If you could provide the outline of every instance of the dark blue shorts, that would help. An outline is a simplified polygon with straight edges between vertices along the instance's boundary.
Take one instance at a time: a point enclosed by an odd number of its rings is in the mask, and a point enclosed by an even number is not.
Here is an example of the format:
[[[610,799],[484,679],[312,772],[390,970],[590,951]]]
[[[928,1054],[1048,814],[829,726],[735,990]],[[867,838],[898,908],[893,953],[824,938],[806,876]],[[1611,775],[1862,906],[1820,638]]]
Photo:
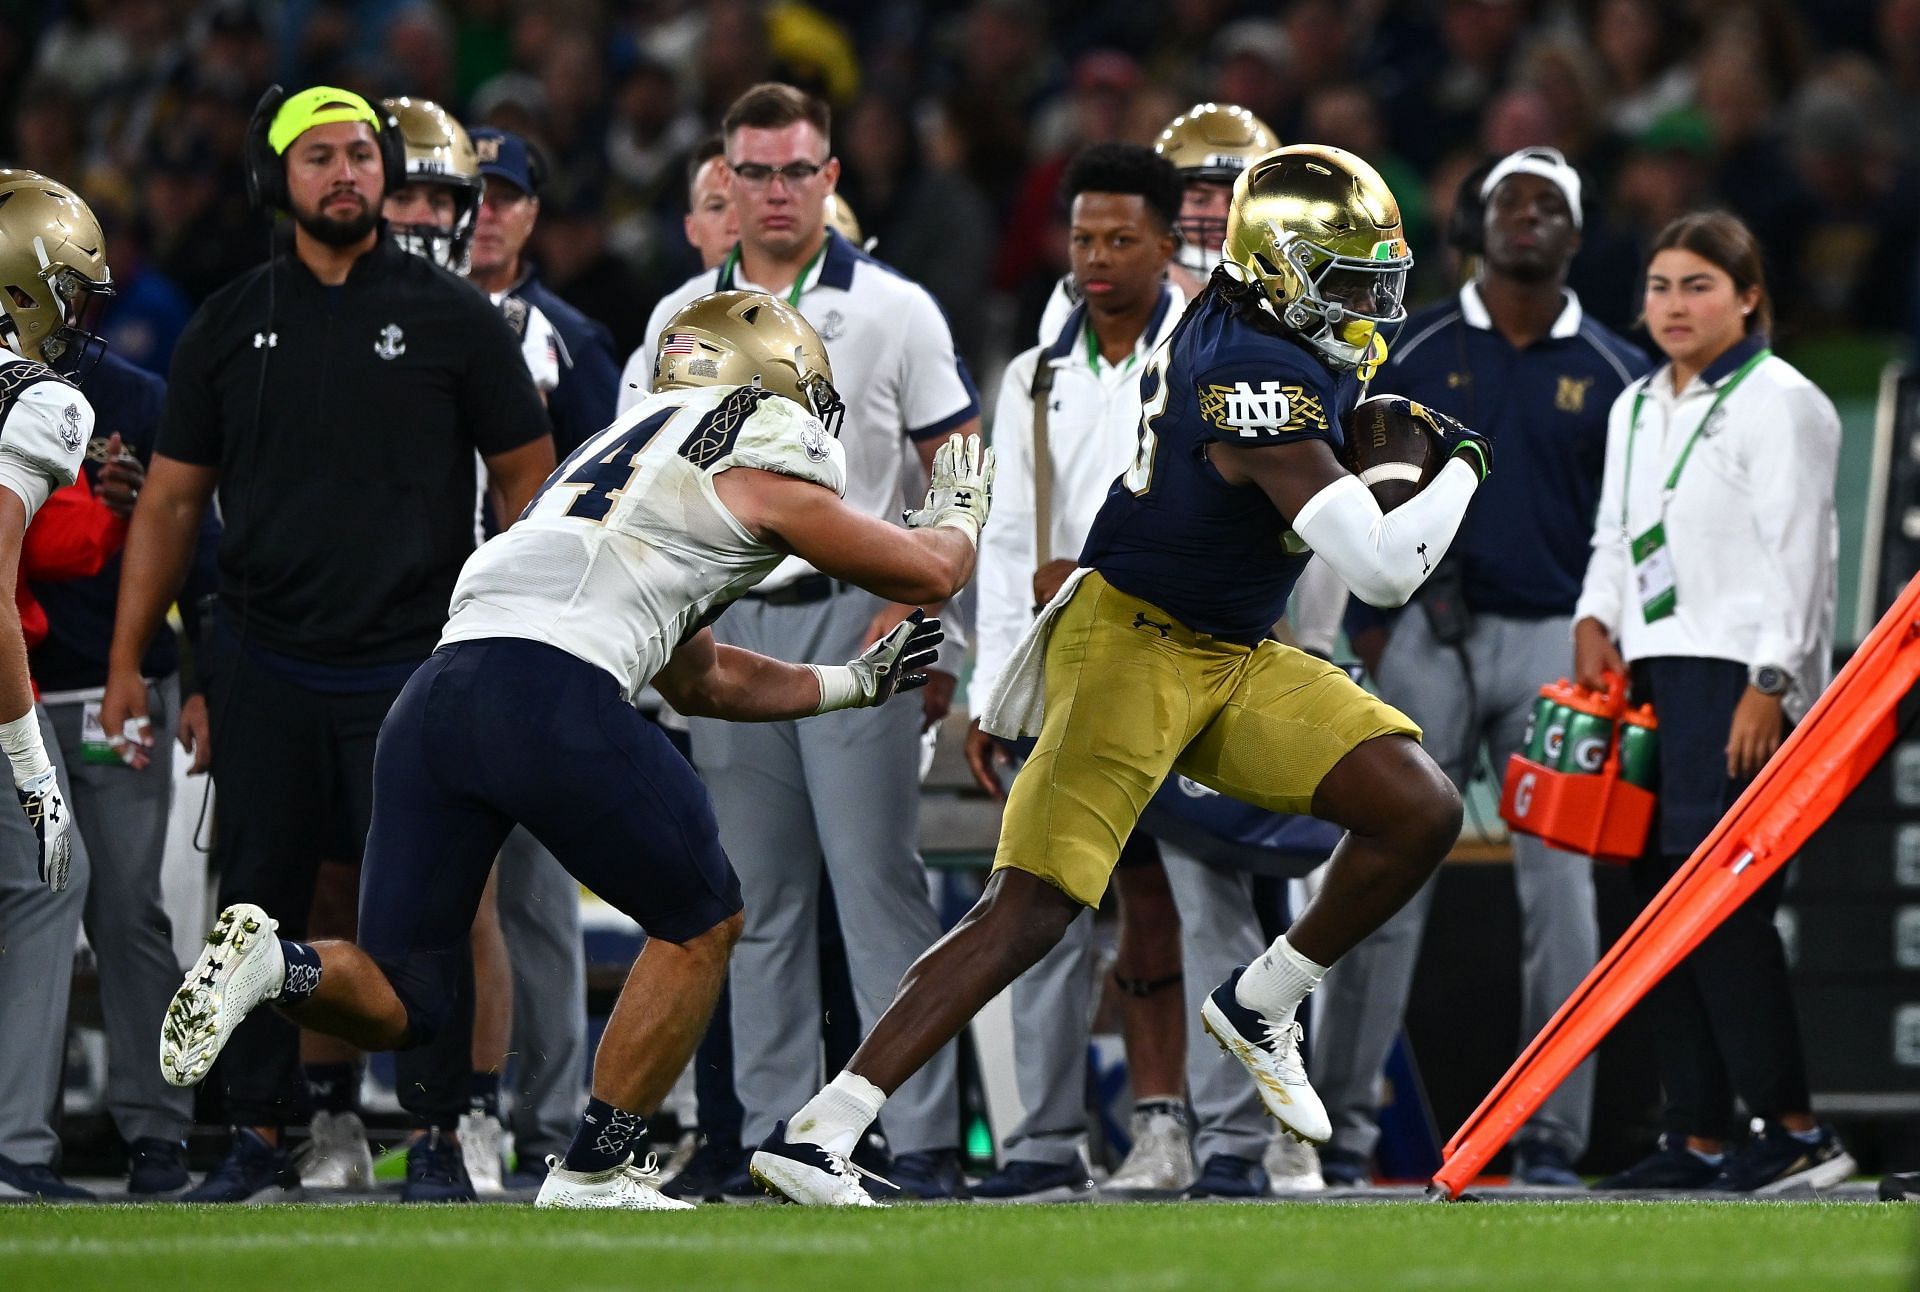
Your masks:
[[[409,679],[380,731],[374,766],[374,802],[361,879],[359,945],[379,964],[408,1008],[415,1044],[426,1040],[445,1018],[458,964],[495,854],[514,824],[522,824],[588,889],[665,942],[683,942],[705,932],[742,909],[740,886],[722,848],[707,791],[666,737],[627,703],[611,675],[555,647],[504,637],[439,648]]]

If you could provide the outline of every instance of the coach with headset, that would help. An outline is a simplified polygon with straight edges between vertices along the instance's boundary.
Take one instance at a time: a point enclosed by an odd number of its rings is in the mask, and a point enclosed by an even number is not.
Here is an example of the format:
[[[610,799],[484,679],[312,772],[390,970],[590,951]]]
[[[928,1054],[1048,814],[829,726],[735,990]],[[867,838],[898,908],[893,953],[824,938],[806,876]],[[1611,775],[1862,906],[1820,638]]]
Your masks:
[[[555,465],[547,419],[510,328],[485,297],[451,274],[391,244],[379,219],[383,195],[405,175],[398,127],[355,93],[323,86],[285,96],[276,86],[256,109],[247,140],[248,185],[260,207],[292,217],[291,247],[211,296],[194,316],[175,351],[164,420],[128,537],[102,721],[139,750],[152,742],[138,661],[183,581],[202,514],[217,488],[224,528],[209,685],[220,902],[254,901],[279,913],[282,935],[300,937],[321,859],[359,857],[368,826],[375,738],[393,697],[437,642],[456,575],[474,545],[474,452],[485,460],[496,515],[516,516]],[[271,1198],[290,1183],[283,1127],[305,1120],[295,1027],[266,1013],[243,1026],[224,1059],[228,1119],[237,1127],[228,1156],[185,1200],[228,1202]],[[472,1197],[450,1136],[433,1133],[409,1155],[408,1198]],[[437,1132],[453,1127],[461,1109],[409,1108]]]

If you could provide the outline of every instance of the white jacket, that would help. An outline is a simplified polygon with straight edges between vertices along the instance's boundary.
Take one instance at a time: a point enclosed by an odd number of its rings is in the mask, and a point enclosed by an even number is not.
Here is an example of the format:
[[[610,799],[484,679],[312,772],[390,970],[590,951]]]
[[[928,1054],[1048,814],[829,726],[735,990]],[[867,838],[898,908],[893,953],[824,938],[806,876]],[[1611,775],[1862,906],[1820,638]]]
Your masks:
[[[991,521],[983,531],[976,571],[975,661],[968,696],[969,712],[980,714],[1017,644],[1035,620],[1031,577],[1036,571],[1032,383],[1037,363],[1048,362],[1055,369],[1047,424],[1053,472],[1049,559],[1076,560],[1114,479],[1126,469],[1137,449],[1140,412],[1139,379],[1150,354],[1174,330],[1186,302],[1177,289],[1163,285],[1163,306],[1128,360],[1114,366],[1101,359],[1097,373],[1088,361],[1083,308],[1074,308],[1054,343],[1026,350],[1010,361],[1003,378],[992,431],[997,464]]]
[[[1610,629],[1627,661],[1666,656],[1717,658],[1784,668],[1794,679],[1784,705],[1790,719],[1801,717],[1830,679],[1838,542],[1834,495],[1840,440],[1840,423],[1832,402],[1791,365],[1776,356],[1765,360],[1724,400],[1696,444],[1664,510],[1666,541],[1675,570],[1676,612],[1648,624],[1636,591],[1629,543],[1662,519],[1663,489],[1675,463],[1726,381],[1752,351],[1744,344],[1723,357],[1675,396],[1668,365],[1628,386],[1611,409],[1603,480],[1589,565],[1574,618],[1592,617]],[[1635,395],[1646,390],[1629,480],[1625,479],[1629,428]]]

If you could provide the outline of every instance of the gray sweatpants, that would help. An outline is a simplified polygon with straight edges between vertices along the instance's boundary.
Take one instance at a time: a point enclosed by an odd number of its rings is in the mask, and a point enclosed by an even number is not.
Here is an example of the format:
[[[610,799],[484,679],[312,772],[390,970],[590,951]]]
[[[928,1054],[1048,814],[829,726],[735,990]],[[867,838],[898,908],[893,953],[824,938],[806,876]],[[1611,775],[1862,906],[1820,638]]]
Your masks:
[[[83,834],[74,831],[68,887],[52,893],[38,876],[38,848],[31,829],[17,803],[0,803],[0,1154],[21,1164],[56,1163],[60,1145],[52,1124],[60,1087],[74,953],[89,888],[90,864]],[[46,711],[36,706],[43,738],[70,807],[74,795]],[[158,1019],[148,1038],[148,1057],[157,1071]]]
[[[1480,614],[1463,648],[1471,677],[1458,651],[1435,643],[1425,617],[1416,605],[1399,616],[1380,665],[1379,692],[1421,726],[1426,750],[1457,786],[1468,784],[1482,743],[1501,774],[1510,754],[1520,749],[1529,712],[1542,684],[1571,674],[1570,620],[1565,617],[1531,620]],[[1312,1056],[1313,1080],[1331,1115],[1334,1148],[1369,1155],[1378,1139],[1375,1091],[1380,1072],[1403,1017],[1433,889],[1431,880],[1401,911],[1333,967],[1323,982]],[[1513,836],[1514,870],[1521,916],[1522,1046],[1542,1028],[1596,962],[1598,937],[1590,860],[1551,848],[1530,835]],[[1595,1070],[1591,1058],[1559,1086],[1516,1138],[1556,1145],[1576,1161],[1586,1151]]]
[[[1260,1161],[1270,1136],[1255,1089],[1242,1067],[1206,1036],[1198,1013],[1205,996],[1237,967],[1257,957],[1266,947],[1253,906],[1249,876],[1207,866],[1178,848],[1161,841],[1159,847],[1180,920],[1187,1031],[1188,1088],[1196,1124],[1193,1148],[1199,1164],[1219,1153]],[[1016,1080],[1026,1116],[1009,1138],[1006,1157],[1059,1164],[1073,1161],[1086,1135],[1085,1076],[1092,993],[1093,914],[1084,910],[1053,949],[1013,984]]]
[[[713,798],[723,845],[741,880],[746,924],[731,961],[736,1088],[744,1110],[743,1141],[754,1146],[809,1099],[823,1083],[817,938],[819,883],[823,865],[832,879],[862,1030],[870,1029],[891,1001],[906,970],[940,935],[917,847],[921,705],[912,694],[882,706],[787,722],[748,724],[696,719],[690,723],[694,760]],[[865,629],[882,602],[861,590],[842,590],[823,601],[789,607],[742,599],[713,628],[719,641],[785,660],[840,665],[860,652]],[[945,1046],[888,1101],[881,1123],[895,1153],[955,1147],[959,1132],[954,1053]]]
[[[154,741],[146,768],[88,763],[82,757],[83,702],[73,701],[45,705],[72,787],[70,805],[87,847],[93,878],[84,909],[84,925],[98,965],[100,1002],[108,1047],[107,1105],[119,1132],[128,1141],[144,1137],[184,1141],[191,1121],[192,1091],[166,1083],[155,1060],[155,1047],[165,1012],[183,973],[173,951],[171,924],[162,903],[161,876],[171,799],[175,735],[180,702],[177,678],[170,677],[149,685],[148,700]]]
[[[513,986],[512,1048],[515,1058],[515,1105],[511,1120],[521,1160],[538,1161],[546,1154],[565,1155],[586,1100],[587,1036],[585,965],[578,882],[522,827],[514,828],[498,854],[497,897],[502,928],[510,957]]]

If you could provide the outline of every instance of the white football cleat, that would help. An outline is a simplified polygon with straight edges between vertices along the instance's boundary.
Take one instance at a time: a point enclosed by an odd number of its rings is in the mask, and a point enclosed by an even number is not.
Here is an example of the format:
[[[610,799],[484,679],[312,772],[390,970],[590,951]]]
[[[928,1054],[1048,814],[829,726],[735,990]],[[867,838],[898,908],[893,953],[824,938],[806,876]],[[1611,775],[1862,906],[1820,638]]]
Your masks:
[[[547,1158],[548,1172],[534,1203],[536,1208],[565,1209],[615,1209],[669,1211],[695,1209],[694,1204],[664,1195],[659,1189],[660,1178],[655,1168],[656,1158],[650,1153],[643,1166],[636,1166],[630,1153],[622,1165],[600,1172],[576,1172],[563,1167],[559,1158],[551,1155]]]
[[[295,1163],[302,1186],[309,1189],[323,1189],[367,1191],[373,1188],[373,1160],[364,1124],[359,1116],[352,1112],[333,1113],[322,1111],[314,1114],[309,1127],[309,1141],[297,1154]]]
[[[1322,1102],[1309,1082],[1300,1055],[1301,1025],[1295,1022],[1276,1029],[1259,1014],[1239,1003],[1234,991],[1245,970],[1242,966],[1208,996],[1201,1008],[1201,1020],[1207,1032],[1252,1074],[1264,1107],[1285,1132],[1304,1142],[1323,1144],[1331,1138],[1331,1124]]]
[[[506,1158],[510,1136],[499,1119],[478,1110],[470,1110],[461,1116],[457,1124],[456,1135],[465,1167],[476,1194],[482,1196],[499,1196],[506,1192],[505,1180]]]
[[[1176,1195],[1193,1183],[1196,1175],[1189,1130],[1183,1117],[1166,1111],[1136,1111],[1132,1117],[1133,1147],[1122,1164],[1100,1188],[1103,1195],[1143,1198]]]
[[[1286,1134],[1275,1134],[1271,1140],[1263,1157],[1263,1165],[1269,1177],[1269,1192],[1276,1196],[1321,1192],[1326,1186],[1320,1168],[1318,1153],[1313,1146]]]
[[[760,1186],[775,1197],[804,1206],[829,1207],[883,1207],[859,1183],[859,1176],[872,1175],[845,1158],[810,1143],[791,1143],[786,1138],[787,1124],[783,1119],[751,1157],[749,1165],[750,1175]]]
[[[240,1022],[260,1003],[279,994],[287,969],[274,922],[260,906],[242,903],[224,908],[206,939],[206,945],[167,1008],[162,1031],[159,1060],[164,1078],[174,1086],[189,1086],[201,1081]]]

